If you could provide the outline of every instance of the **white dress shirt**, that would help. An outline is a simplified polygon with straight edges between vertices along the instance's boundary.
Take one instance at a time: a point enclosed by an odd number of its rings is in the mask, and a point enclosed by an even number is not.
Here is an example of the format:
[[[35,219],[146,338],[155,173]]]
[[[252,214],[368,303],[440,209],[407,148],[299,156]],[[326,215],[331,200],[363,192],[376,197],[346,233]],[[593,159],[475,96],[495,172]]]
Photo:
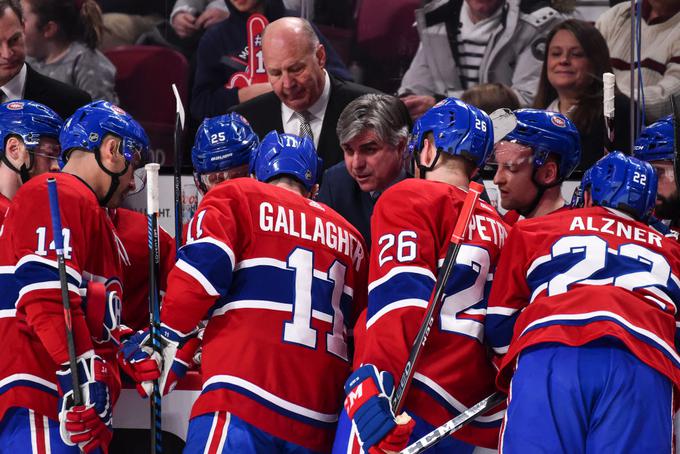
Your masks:
[[[315,147],[318,147],[319,139],[325,114],[326,108],[328,104],[330,93],[330,79],[328,73],[324,70],[325,75],[324,86],[322,93],[318,100],[306,110],[310,113],[310,119],[309,123],[312,130]],[[298,135],[300,127],[300,121],[296,115],[294,110],[282,103],[282,107],[281,111],[283,128],[285,133]]]
[[[0,87],[0,88],[6,97],[3,101],[10,101],[14,100],[23,99],[24,95],[24,89],[26,80],[27,70],[26,64],[24,63],[20,71],[11,79],[4,85]]]

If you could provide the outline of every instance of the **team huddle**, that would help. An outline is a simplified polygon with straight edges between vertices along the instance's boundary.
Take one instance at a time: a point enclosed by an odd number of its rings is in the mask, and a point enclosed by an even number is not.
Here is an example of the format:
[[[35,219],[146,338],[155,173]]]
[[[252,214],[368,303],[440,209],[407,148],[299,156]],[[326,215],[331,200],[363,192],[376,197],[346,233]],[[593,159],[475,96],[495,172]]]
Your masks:
[[[30,101],[14,101],[0,105],[0,178],[14,186],[0,201],[0,335],[5,347],[0,363],[0,452],[60,453],[107,452],[113,436],[112,413],[124,380],[132,380],[141,396],[151,397],[154,379],[167,395],[190,368],[200,369],[203,389],[192,407],[185,447],[186,453],[378,453],[399,451],[493,393],[502,391],[508,399],[434,446],[430,452],[472,453],[477,446],[509,453],[570,452],[671,452],[673,441],[674,390],[680,387],[680,359],[676,342],[680,299],[680,246],[675,232],[680,218],[672,118],[665,118],[643,130],[632,156],[611,152],[584,173],[579,197],[566,204],[560,186],[580,164],[579,132],[563,114],[533,109],[515,110],[512,130],[501,132],[488,113],[450,97],[435,105],[415,122],[407,150],[412,175],[380,194],[371,218],[371,253],[359,231],[331,208],[314,200],[323,165],[310,138],[271,132],[260,140],[243,117],[234,113],[203,120],[191,151],[195,183],[203,197],[185,232],[186,243],[175,253],[172,237],[162,232],[160,286],[164,291],[160,313],[161,354],[156,352],[148,326],[148,256],[144,215],[119,207],[127,194],[143,189],[134,174],[148,159],[149,141],[143,129],[128,113],[103,100],[81,107],[65,122],[46,106]],[[401,415],[393,412],[392,398],[435,288],[472,180],[487,163],[496,166],[494,179],[506,217],[484,200],[474,205],[449,278],[443,284],[443,300],[417,364]],[[77,376],[70,367],[55,241],[48,201],[47,177],[57,180]],[[77,406],[76,385],[83,399]]]

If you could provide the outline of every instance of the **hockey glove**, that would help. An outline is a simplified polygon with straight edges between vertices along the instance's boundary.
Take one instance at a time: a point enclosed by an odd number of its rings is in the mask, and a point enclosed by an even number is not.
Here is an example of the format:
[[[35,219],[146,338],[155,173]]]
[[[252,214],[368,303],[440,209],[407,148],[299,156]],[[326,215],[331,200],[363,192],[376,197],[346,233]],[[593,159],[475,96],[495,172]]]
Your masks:
[[[89,351],[77,359],[77,366],[79,385],[83,400],[82,405],[74,406],[72,376],[68,363],[62,364],[61,369],[57,371],[57,380],[59,395],[59,411],[60,435],[65,444],[71,446],[78,445],[80,449],[88,453],[100,447],[106,454],[112,435],[112,406],[110,392],[114,379],[107,363],[101,358]]]
[[[153,379],[159,379],[159,385],[164,396],[173,390],[177,383],[186,373],[192,362],[193,356],[200,344],[195,332],[188,336],[173,330],[165,325],[161,325],[160,336],[159,335],[162,351],[162,357],[153,351],[152,341],[148,330],[140,331],[123,343],[118,355],[119,363],[123,369],[137,384],[137,390],[142,397],[147,397],[151,395],[153,388]]]
[[[363,448],[367,452],[382,452],[374,448],[399,451],[405,447],[415,424],[407,414],[408,422],[397,424],[390,404],[391,396],[394,390],[394,380],[389,372],[379,372],[375,365],[368,364],[356,370],[345,383],[346,398],[344,404],[346,411],[356,426]]]
[[[87,292],[83,299],[83,305],[86,316],[86,321],[91,334],[92,339],[97,343],[103,343],[111,341],[118,345],[120,318],[122,307],[120,297],[116,291],[107,291],[104,283],[91,281],[87,285]]]

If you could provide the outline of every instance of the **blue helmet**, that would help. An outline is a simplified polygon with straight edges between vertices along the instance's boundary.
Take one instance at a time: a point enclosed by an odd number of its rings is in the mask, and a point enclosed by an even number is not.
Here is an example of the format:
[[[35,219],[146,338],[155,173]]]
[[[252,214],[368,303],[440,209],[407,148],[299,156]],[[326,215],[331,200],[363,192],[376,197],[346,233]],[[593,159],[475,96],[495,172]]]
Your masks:
[[[4,103],[0,105],[0,153],[4,153],[4,149],[7,138],[12,135],[17,135],[22,139],[27,149],[32,150],[38,145],[41,137],[45,136],[59,139],[59,134],[63,121],[60,116],[47,106],[33,101],[25,100],[17,100]]]
[[[648,163],[632,157],[627,156],[620,152],[613,152],[602,158],[584,173],[581,185],[585,191],[589,190],[594,205],[605,206],[625,211],[644,221],[648,219],[655,205],[657,186],[657,176],[652,166]]]
[[[649,161],[674,160],[674,132],[672,116],[670,115],[644,128],[636,142],[634,148],[634,156],[641,160],[649,162]]]
[[[426,135],[432,132],[434,145],[437,150],[455,156],[461,156],[473,162],[478,168],[483,167],[491,153],[494,144],[493,127],[490,117],[480,109],[465,103],[456,98],[451,97],[441,101],[427,111],[415,122],[408,147],[409,153],[417,158]],[[435,160],[427,170],[431,170],[437,162]]]
[[[547,160],[549,154],[553,153],[559,157],[558,183],[564,181],[576,168],[580,162],[581,156],[581,146],[579,132],[572,122],[565,116],[559,113],[529,108],[514,110],[517,121],[517,125],[514,130],[505,136],[503,140],[512,141],[531,148],[533,152],[533,161],[534,169],[542,166]]]
[[[70,151],[76,148],[83,149],[97,153],[102,141],[107,134],[112,134],[122,139],[121,152],[129,164],[137,155],[143,161],[148,160],[149,140],[142,126],[129,114],[119,107],[106,101],[99,100],[86,105],[80,108],[67,120],[63,127],[59,138],[61,145],[61,161],[67,162]]]
[[[249,163],[251,155],[257,148],[259,141],[246,119],[236,113],[231,113],[224,115],[205,119],[198,128],[191,154],[192,161],[196,174],[202,174],[226,170]]]
[[[260,181],[266,182],[278,175],[289,175],[300,181],[308,191],[311,191],[318,178],[323,166],[323,161],[316,153],[313,142],[307,137],[302,138],[291,134],[280,134],[275,131],[271,131],[262,140],[256,152],[251,155],[250,166],[250,172]]]

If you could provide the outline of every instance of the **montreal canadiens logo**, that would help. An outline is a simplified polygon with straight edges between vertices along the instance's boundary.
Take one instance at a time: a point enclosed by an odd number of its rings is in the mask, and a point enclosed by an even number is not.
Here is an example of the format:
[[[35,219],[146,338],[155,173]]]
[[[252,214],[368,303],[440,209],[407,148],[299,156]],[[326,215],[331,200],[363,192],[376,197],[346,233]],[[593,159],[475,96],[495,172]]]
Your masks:
[[[560,117],[556,116],[551,116],[551,120],[554,125],[560,127],[560,128],[564,128],[566,125],[566,123],[564,119]]]
[[[111,109],[115,112],[120,115],[125,115],[126,113],[125,111],[116,105],[111,105]]]
[[[24,106],[24,103],[18,102],[12,102],[6,105],[7,109],[12,110],[22,110]]]

